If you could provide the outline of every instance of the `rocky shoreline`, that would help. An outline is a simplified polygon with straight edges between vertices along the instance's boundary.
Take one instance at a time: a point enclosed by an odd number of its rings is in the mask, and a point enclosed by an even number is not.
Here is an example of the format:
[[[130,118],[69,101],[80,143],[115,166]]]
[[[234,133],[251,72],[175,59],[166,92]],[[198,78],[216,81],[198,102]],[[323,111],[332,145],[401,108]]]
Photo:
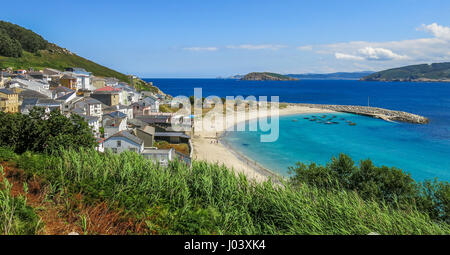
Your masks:
[[[300,103],[296,105],[298,105],[313,108],[317,108],[330,110],[338,112],[343,112],[379,118],[388,121],[397,121],[418,124],[425,124],[429,123],[429,119],[425,117],[407,112],[390,110],[376,107],[363,106],[343,105],[335,105],[313,104],[308,104]]]

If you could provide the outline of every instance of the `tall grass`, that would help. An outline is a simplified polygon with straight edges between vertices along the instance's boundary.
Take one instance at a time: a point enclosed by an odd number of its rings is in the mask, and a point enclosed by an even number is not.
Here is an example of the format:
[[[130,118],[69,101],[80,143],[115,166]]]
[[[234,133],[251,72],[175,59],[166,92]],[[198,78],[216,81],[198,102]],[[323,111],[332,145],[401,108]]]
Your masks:
[[[64,150],[52,156],[24,153],[17,162],[28,174],[41,176],[51,187],[51,196],[63,196],[76,193],[82,193],[86,202],[106,201],[110,206],[125,209],[127,213],[146,220],[150,231],[162,234],[366,234],[373,231],[382,234],[450,234],[450,225],[433,223],[429,217],[414,210],[395,210],[383,203],[363,201],[356,193],[347,191],[329,192],[304,185],[300,188],[294,188],[287,184],[276,186],[269,182],[255,183],[248,180],[242,175],[237,176],[225,167],[203,162],[194,162],[191,169],[178,162],[173,162],[166,168],[162,168],[134,153],[123,153],[119,155],[98,153],[93,150]]]
[[[0,175],[4,181],[0,185],[0,234],[6,235],[31,234],[36,234],[42,226],[39,218],[31,207],[27,206],[26,201],[26,197],[22,195],[17,196],[13,197],[11,193],[12,185],[8,181],[3,175],[3,168],[4,167],[0,166]]]

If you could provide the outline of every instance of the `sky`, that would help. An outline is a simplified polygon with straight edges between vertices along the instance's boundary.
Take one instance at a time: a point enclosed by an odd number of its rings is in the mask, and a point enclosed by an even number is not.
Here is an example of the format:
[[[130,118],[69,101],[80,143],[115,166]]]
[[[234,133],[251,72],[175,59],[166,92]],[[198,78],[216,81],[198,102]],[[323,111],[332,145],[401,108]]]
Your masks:
[[[183,77],[198,77],[202,78],[243,74],[255,71],[268,71],[282,73],[319,73],[365,71],[370,70],[375,71],[412,64],[450,61],[450,1],[446,0],[389,0],[366,1],[340,0],[220,0],[150,0],[106,1],[102,0],[52,1],[32,1],[24,0],[5,11],[0,11],[0,19],[26,27],[41,35],[46,39],[79,55],[124,73],[150,78]]]

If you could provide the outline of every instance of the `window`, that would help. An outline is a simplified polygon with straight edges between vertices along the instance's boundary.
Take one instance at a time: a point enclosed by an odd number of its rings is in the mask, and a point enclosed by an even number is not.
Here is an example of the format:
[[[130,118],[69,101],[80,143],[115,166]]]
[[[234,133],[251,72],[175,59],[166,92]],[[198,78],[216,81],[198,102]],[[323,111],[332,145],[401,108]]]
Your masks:
[[[115,153],[117,153],[117,151],[118,153],[117,148],[112,148],[112,152]]]
[[[121,141],[117,141],[117,147],[121,147]]]

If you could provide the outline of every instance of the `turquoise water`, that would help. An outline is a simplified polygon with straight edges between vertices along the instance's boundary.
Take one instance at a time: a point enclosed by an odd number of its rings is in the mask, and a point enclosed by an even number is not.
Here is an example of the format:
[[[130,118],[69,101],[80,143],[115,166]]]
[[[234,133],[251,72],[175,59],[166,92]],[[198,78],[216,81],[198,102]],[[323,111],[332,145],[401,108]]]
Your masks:
[[[315,114],[284,116],[280,116],[280,132],[279,139],[272,143],[260,143],[260,136],[264,132],[230,132],[223,139],[235,149],[266,167],[288,177],[288,167],[295,165],[295,162],[300,161],[305,163],[314,162],[321,164],[325,164],[334,156],[344,153],[348,154],[356,161],[369,158],[377,165],[394,166],[411,173],[412,177],[418,180],[437,177],[442,180],[450,180],[450,145],[448,140],[430,139],[428,135],[415,132],[410,127],[415,124],[394,123],[368,117],[343,113],[334,114]],[[325,124],[303,118],[313,116],[322,121],[321,115],[327,115],[326,120],[332,117],[337,116],[332,120],[340,124]],[[357,126],[351,126],[346,121],[353,121]]]

